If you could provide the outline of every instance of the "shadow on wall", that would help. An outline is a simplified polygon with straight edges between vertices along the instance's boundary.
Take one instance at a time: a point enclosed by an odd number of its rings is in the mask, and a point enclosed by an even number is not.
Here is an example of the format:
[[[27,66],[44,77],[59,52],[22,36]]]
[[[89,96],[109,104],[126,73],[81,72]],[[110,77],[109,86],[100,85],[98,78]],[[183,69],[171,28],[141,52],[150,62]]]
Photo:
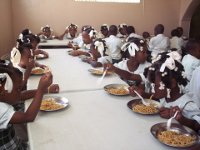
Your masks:
[[[192,38],[196,38],[200,39],[200,4],[199,4],[195,11],[194,12],[194,13],[191,20],[190,27],[190,33],[189,37]]]

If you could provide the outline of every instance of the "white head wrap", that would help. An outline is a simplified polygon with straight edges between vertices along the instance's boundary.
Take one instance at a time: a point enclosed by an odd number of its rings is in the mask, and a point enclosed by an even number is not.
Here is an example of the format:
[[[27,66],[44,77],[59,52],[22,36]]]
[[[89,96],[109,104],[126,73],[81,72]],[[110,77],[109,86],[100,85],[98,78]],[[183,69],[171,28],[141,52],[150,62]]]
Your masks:
[[[122,27],[127,26],[127,24],[123,23],[119,25],[119,28],[124,28]]]
[[[132,43],[129,42],[127,43],[126,43],[121,47],[122,51],[126,52],[124,51],[128,50],[130,55],[133,56],[135,56],[136,51],[140,51],[138,50],[143,51],[143,47],[141,45],[140,49],[135,43],[131,42]]]
[[[6,82],[4,86],[4,89],[8,91],[8,93],[12,93],[11,92],[13,88],[13,83],[11,77],[6,73],[1,73],[0,76],[5,76],[6,78]]]
[[[95,41],[94,46],[95,44],[95,49],[97,49],[97,51],[101,54],[99,55],[103,56],[104,48],[104,43],[101,41]]]

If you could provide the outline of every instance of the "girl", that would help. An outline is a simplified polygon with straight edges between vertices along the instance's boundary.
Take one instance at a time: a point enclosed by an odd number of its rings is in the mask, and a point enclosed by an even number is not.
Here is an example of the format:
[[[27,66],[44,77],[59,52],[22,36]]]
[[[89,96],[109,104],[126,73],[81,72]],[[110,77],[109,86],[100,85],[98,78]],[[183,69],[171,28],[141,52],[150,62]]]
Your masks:
[[[107,24],[103,24],[100,29],[100,33],[98,34],[98,38],[103,38],[101,39],[108,37],[109,35],[109,26]]]
[[[104,65],[102,64],[108,63],[112,63],[112,61],[111,57],[106,54],[107,46],[106,48],[105,40],[101,39],[96,39],[92,44],[90,48],[90,53],[92,56],[91,58],[87,58],[84,60],[83,61],[87,62],[93,66],[94,67],[101,67]]]
[[[149,81],[150,82],[152,87],[151,92],[152,96],[150,97],[153,99],[161,100],[160,101],[163,107],[160,110],[160,116],[164,118],[169,118],[174,115],[173,114],[173,108],[177,108],[181,110],[180,112],[179,110],[179,115],[181,115],[181,118],[177,119],[180,123],[193,129],[196,131],[200,130],[200,111],[196,104],[193,102],[191,102],[191,97],[187,94],[183,94],[182,89],[182,87],[187,85],[187,79],[184,73],[184,69],[180,61],[181,56],[176,52],[172,52],[170,53],[166,53],[160,54],[160,57],[144,72],[145,76]],[[130,88],[130,93],[134,93],[134,89],[135,90],[141,94],[144,98],[149,98],[150,96],[146,94],[143,90],[138,88],[139,87]]]
[[[122,50],[124,54],[123,54],[125,59],[120,62],[113,65],[111,64],[107,64],[104,66],[109,68],[107,69],[113,71],[116,73],[117,73],[122,79],[130,81],[129,80],[136,82],[140,82],[139,83],[143,81],[144,83],[145,79],[143,73],[145,68],[151,65],[149,64],[151,63],[146,62],[147,55],[146,52],[147,50],[146,43],[142,40],[134,38],[133,41],[127,43],[122,46]],[[126,59],[127,58],[129,59]]]
[[[41,38],[39,39],[46,40],[50,40],[55,38],[54,34],[53,36],[52,33],[53,29],[48,25],[47,25],[43,27],[41,27],[41,32],[37,35]]]
[[[22,73],[17,69],[13,67],[10,63],[1,62],[0,65],[0,119],[0,134],[1,140],[0,145],[0,149],[4,150],[11,149],[23,150],[25,149],[22,144],[19,138],[16,136],[15,131],[13,127],[13,124],[20,124],[29,122],[33,122],[39,110],[41,103],[42,98],[45,90],[49,87],[52,82],[52,77],[51,73],[48,73],[41,77],[38,87],[38,89],[35,95],[34,99],[31,104],[26,111],[27,112],[19,112],[15,111],[12,105],[18,103],[19,99],[20,101],[21,93]]]
[[[76,24],[72,24],[72,22],[68,27],[67,25],[65,32],[60,36],[57,38],[61,40],[66,39],[72,40],[77,37],[77,33],[78,27]]]
[[[97,32],[92,27],[88,27],[87,29],[86,27],[82,33],[82,42],[80,42],[79,46],[76,48],[79,50],[72,51],[70,54],[70,55],[75,56],[83,55],[90,56],[89,52],[91,44],[93,41],[94,40],[95,40]]]
[[[127,26],[128,28],[127,24],[123,23],[124,24],[120,24],[118,27],[119,34],[118,32],[117,36],[118,38],[122,38],[122,39],[127,37]]]
[[[126,42],[129,41],[129,38],[133,38],[131,37],[142,39],[144,38],[142,36],[135,33],[135,28],[132,26],[128,26],[127,29],[127,33],[128,37],[126,38]]]

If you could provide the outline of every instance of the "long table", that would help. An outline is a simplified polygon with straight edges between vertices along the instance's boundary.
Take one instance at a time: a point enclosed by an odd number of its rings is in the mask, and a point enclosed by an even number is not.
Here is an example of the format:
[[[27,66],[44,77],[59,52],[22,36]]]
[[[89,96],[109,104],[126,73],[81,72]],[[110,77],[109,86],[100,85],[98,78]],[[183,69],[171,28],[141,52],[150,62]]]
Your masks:
[[[157,123],[166,121],[157,115],[147,116],[134,113],[127,107],[127,103],[134,98],[130,96],[112,96],[102,89],[104,85],[114,83],[125,83],[115,75],[106,77],[101,85],[96,85],[97,77],[92,75],[88,72],[90,65],[82,62],[79,58],[75,58],[67,54],[67,49],[62,49],[56,50],[50,49],[45,51],[49,52],[50,58],[45,60],[41,60],[40,62],[50,66],[54,77],[54,83],[59,83],[62,92],[51,96],[59,96],[66,97],[69,101],[69,106],[63,110],[51,112],[44,112],[40,111],[35,121],[27,124],[30,147],[31,150],[134,150],[147,150],[151,149],[156,150],[173,150],[173,148],[164,145],[160,143],[151,135],[150,130],[151,126]],[[29,79],[29,87],[30,89],[37,85],[39,78],[40,77],[34,76]],[[26,107],[28,107],[32,100],[28,100],[26,103]]]
[[[51,40],[46,40],[40,43],[39,43],[38,47],[41,48],[46,49],[44,48],[50,49],[61,48],[65,48],[69,47],[67,46],[69,42],[69,40],[65,39],[67,40],[62,40],[55,39]]]

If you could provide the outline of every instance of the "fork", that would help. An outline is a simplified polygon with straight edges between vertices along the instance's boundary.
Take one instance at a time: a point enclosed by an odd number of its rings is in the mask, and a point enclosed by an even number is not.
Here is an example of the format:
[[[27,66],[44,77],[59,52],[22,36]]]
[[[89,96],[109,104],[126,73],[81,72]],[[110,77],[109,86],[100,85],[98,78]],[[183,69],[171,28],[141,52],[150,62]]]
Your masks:
[[[171,125],[172,121],[172,119],[174,119],[178,113],[178,111],[176,111],[174,115],[175,116],[172,116],[169,120],[168,118],[167,125],[167,130],[170,130]]]
[[[100,85],[102,82],[105,76],[108,69],[108,68],[107,66],[103,73],[101,77],[97,80],[97,84]]]

